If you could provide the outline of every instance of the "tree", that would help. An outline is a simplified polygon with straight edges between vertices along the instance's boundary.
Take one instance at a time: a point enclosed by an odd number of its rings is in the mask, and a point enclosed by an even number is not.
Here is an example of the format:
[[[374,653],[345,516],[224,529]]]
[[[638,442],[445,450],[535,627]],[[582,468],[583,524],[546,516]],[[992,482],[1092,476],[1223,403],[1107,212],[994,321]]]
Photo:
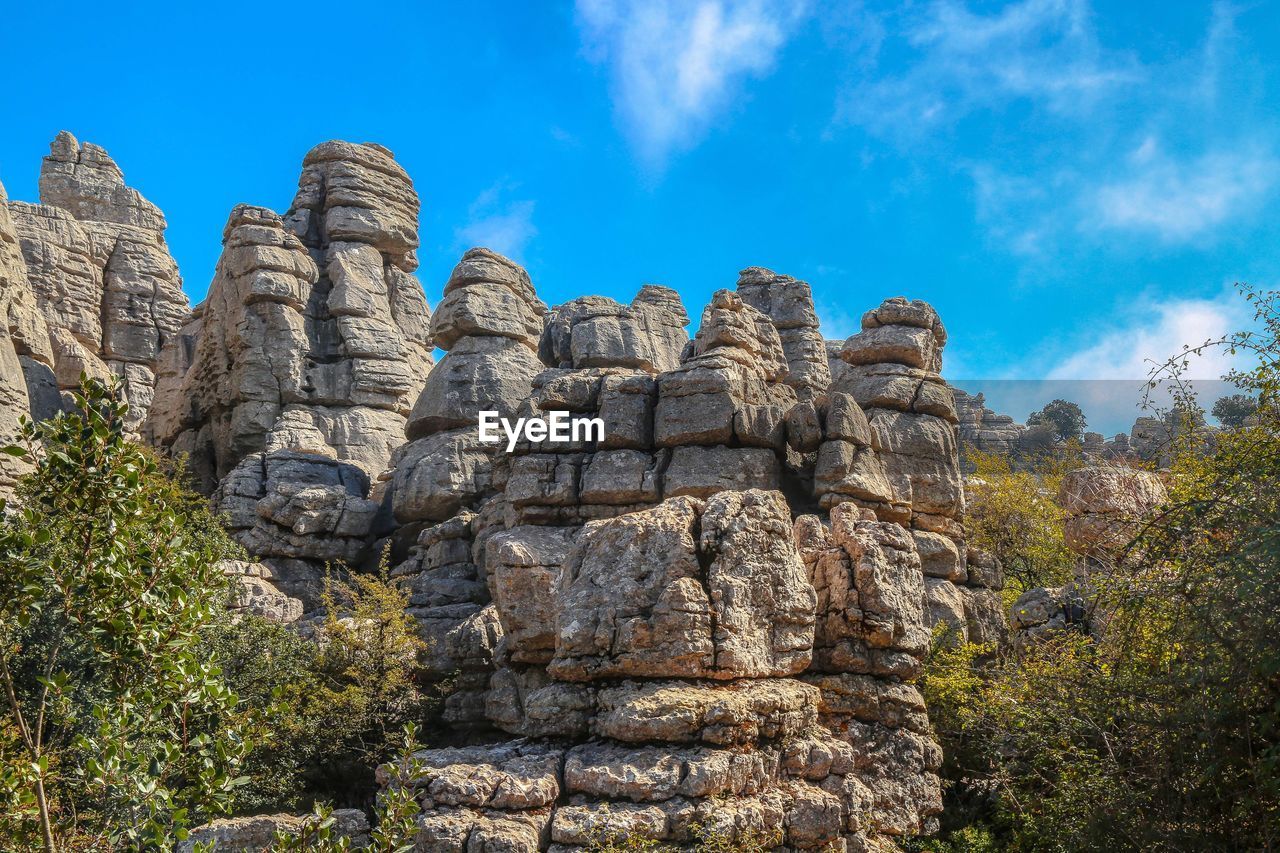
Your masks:
[[[1212,405],[1211,414],[1225,427],[1234,429],[1243,426],[1246,419],[1257,412],[1258,404],[1253,397],[1243,394],[1232,394],[1220,398]]]
[[[968,826],[957,827],[942,845],[926,841],[915,849],[953,850],[964,831],[995,841],[995,849],[1025,851],[1121,850],[1280,850],[1280,405],[1280,293],[1245,292],[1255,305],[1261,329],[1185,350],[1155,377],[1172,381],[1177,412],[1195,412],[1195,402],[1181,376],[1189,355],[1216,346],[1250,354],[1257,367],[1224,377],[1259,400],[1255,419],[1206,446],[1190,429],[1174,436],[1168,502],[1141,526],[1121,571],[1095,566],[1090,575],[1091,597],[1108,620],[1093,636],[1068,631],[1042,639],[975,672],[966,649],[943,649],[930,656],[922,685],[944,746],[953,802],[959,790],[982,802]]]
[[[1056,399],[1040,410],[1030,414],[1027,419],[1027,426],[1047,425],[1052,428],[1055,439],[1061,442],[1073,440],[1081,441],[1088,423],[1081,409],[1076,403],[1060,399]]]
[[[0,843],[5,850],[170,849],[192,823],[227,809],[239,780],[235,771],[251,747],[243,735],[248,721],[215,662],[198,653],[198,631],[225,602],[225,579],[215,563],[238,552],[199,498],[167,476],[158,458],[126,439],[124,421],[127,410],[118,385],[84,379],[73,410],[39,424],[22,423],[20,444],[3,449],[33,468],[17,485],[16,505],[0,521]]]
[[[441,693],[449,684],[424,684],[418,676],[418,663],[428,650],[414,618],[407,612],[408,592],[387,576],[385,563],[380,574],[353,574],[347,582],[327,577],[324,596],[325,616],[310,627],[312,635],[304,638],[294,629],[252,615],[234,618],[222,613],[203,630],[203,652],[220,661],[226,680],[249,707],[270,709],[260,744],[241,770],[250,780],[238,793],[237,808],[256,812],[307,809],[322,801],[359,809],[371,806],[376,792],[375,769],[395,754],[405,725],[424,731],[439,712]]]
[[[1007,580],[1005,590],[1006,606],[1031,587],[1060,585],[1070,579],[1074,555],[1067,549],[1063,536],[1063,512],[1055,501],[1064,473],[1083,464],[1078,454],[1062,452],[1055,455],[1038,455],[1026,470],[1015,470],[1010,458],[971,450],[966,456],[974,470],[966,488],[967,498],[966,513],[971,545],[994,555],[1003,567]]]

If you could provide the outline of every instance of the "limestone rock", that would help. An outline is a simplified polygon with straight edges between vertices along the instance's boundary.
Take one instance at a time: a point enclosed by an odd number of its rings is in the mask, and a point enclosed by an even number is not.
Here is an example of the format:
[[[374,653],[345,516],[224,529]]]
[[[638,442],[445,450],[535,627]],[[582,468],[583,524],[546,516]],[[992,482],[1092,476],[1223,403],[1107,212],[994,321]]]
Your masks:
[[[802,670],[808,663],[812,641],[813,593],[791,540],[789,515],[778,492],[722,492],[705,504],[690,498],[673,498],[657,508],[587,525],[565,563],[554,656],[548,670],[558,679],[581,680],[626,676],[731,678],[787,675]]]
[[[1089,466],[1069,472],[1064,478],[1057,499],[1067,516],[1064,525],[1064,535],[1068,547],[1080,554],[1102,557],[1119,554],[1140,531],[1143,520],[1169,499],[1164,485],[1155,473],[1138,469],[1118,466]]]
[[[736,290],[744,302],[770,317],[778,331],[788,367],[786,382],[795,390],[798,398],[804,401],[822,395],[831,383],[831,373],[827,361],[826,344],[821,334],[810,287],[807,283],[760,267],[751,267],[741,271]]]
[[[154,398],[156,360],[162,347],[175,336],[188,310],[176,264],[164,243],[165,220],[158,208],[125,184],[120,169],[104,150],[62,131],[54,141],[41,169],[39,204],[0,201],[6,208],[0,227],[0,240],[12,280],[5,297],[9,301],[10,337],[17,341],[19,368],[9,376],[22,375],[28,387],[26,413],[40,419],[51,415],[61,407],[58,393],[76,389],[82,372],[96,378],[119,377],[130,408],[127,426],[137,433]],[[17,281],[15,246],[19,251],[27,282]]]
[[[291,623],[303,616],[303,602],[285,594],[273,583],[276,575],[271,568],[262,564],[236,560],[224,560],[218,564],[225,574],[233,578],[233,598],[230,609],[235,613],[247,613],[281,623]]]
[[[688,324],[688,317],[677,293],[671,289],[655,285],[645,285],[628,307],[608,298],[595,296],[580,297],[550,311],[540,345],[541,358],[548,364],[565,368],[622,367],[657,373],[674,369],[688,340],[684,327]]]
[[[241,205],[233,210],[223,234],[223,252],[205,304],[160,358],[164,373],[147,426],[153,442],[174,452],[184,452],[220,511],[229,513],[236,536],[251,552],[269,562],[312,561],[314,577],[307,581],[301,563],[292,563],[297,589],[309,607],[315,605],[314,588],[325,561],[361,562],[367,555],[380,505],[374,486],[403,442],[406,420],[431,363],[427,304],[414,276],[418,201],[410,179],[381,146],[332,142],[317,146],[306,156],[293,205],[284,217],[264,208]]]
[[[246,817],[222,818],[192,830],[188,838],[177,845],[176,853],[191,853],[200,845],[210,845],[218,853],[256,853],[270,848],[278,831],[292,836],[300,834],[311,817],[276,814]],[[336,809],[333,813],[333,836],[337,839],[348,839],[356,849],[368,844],[369,823],[365,813],[355,809]]]

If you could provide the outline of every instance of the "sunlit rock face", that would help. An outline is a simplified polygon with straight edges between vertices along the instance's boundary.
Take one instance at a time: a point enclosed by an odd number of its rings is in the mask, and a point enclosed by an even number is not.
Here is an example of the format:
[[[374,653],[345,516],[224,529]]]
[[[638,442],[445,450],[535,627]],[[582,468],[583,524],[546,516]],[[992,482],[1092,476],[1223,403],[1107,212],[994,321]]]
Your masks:
[[[783,850],[866,849],[937,825],[940,757],[914,680],[938,620],[977,642],[1000,639],[999,569],[965,545],[955,403],[939,372],[947,334],[926,303],[891,298],[865,316],[862,332],[840,345],[834,371],[806,283],[753,266],[712,296],[691,339],[685,307],[671,289],[646,284],[629,303],[588,295],[547,309],[522,265],[484,247],[463,253],[431,314],[415,277],[418,196],[389,151],[332,141],[307,154],[294,205],[284,214],[244,204],[231,211],[210,296],[164,339],[155,368],[157,390],[142,431],[160,447],[189,457],[192,470],[255,561],[227,565],[240,584],[237,608],[288,621],[315,611],[325,564],[367,569],[382,550],[428,645],[420,675],[450,684],[443,720],[468,746],[423,752],[424,774],[408,781],[386,767],[383,782],[417,787],[422,849],[574,850],[589,846],[603,827],[684,845],[704,826],[738,842],[775,833]],[[477,426],[481,414],[602,424],[567,441],[486,442]],[[23,340],[25,326],[11,322],[10,341]],[[432,367],[434,346],[448,353]]]
[[[294,202],[283,216],[265,208],[241,204],[232,211],[223,233],[223,251],[207,296],[160,357],[160,386],[146,426],[152,442],[183,455],[242,545],[273,568],[279,587],[314,607],[325,561],[358,564],[368,557],[392,453],[404,442],[407,419],[431,369],[430,316],[422,287],[413,274],[416,264],[418,197],[407,174],[383,147],[336,142],[321,143],[306,155]]]
[[[63,131],[55,138],[41,168],[39,204],[6,200],[0,189],[0,295],[8,321],[4,340],[1,344],[0,430],[11,437],[20,414],[43,420],[62,408],[84,374],[99,379],[118,378],[130,407],[128,428],[137,434],[154,399],[158,353],[176,334],[189,310],[178,269],[164,241],[165,219],[158,208],[125,182],[123,173],[105,150]],[[0,488],[10,486],[18,471],[10,460],[0,472]]]

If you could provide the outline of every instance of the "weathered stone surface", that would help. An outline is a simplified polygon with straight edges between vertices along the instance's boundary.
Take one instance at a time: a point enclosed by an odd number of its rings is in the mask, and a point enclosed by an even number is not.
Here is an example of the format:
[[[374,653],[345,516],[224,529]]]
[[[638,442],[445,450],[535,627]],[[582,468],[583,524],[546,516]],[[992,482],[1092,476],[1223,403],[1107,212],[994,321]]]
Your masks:
[[[742,448],[689,446],[674,448],[663,481],[663,494],[672,497],[685,495],[705,498],[726,490],[756,489],[777,490],[781,484],[781,466],[777,457],[771,450],[760,448]]]
[[[156,381],[155,368],[160,349],[176,334],[188,310],[176,265],[164,241],[165,219],[158,209],[125,183],[120,169],[103,149],[90,143],[81,144],[64,130],[54,141],[41,169],[40,204],[0,201],[5,210],[0,225],[0,268],[5,268],[10,334],[18,363],[5,366],[6,375],[28,385],[24,413],[43,419],[61,408],[59,392],[75,389],[82,373],[98,378],[119,377],[131,408],[127,426],[137,432],[152,403]]]
[[[688,339],[684,328],[688,323],[688,317],[677,293],[671,289],[655,285],[645,285],[628,307],[608,298],[595,296],[582,297],[556,307],[549,315],[540,343],[541,358],[548,364],[565,368],[622,367],[657,373],[676,368]]]
[[[971,395],[959,388],[951,386],[959,425],[961,443],[984,453],[1009,454],[1018,446],[1021,435],[1026,431],[1025,425],[1016,423],[1011,416],[999,414],[986,407],[984,394]]]
[[[785,442],[785,417],[797,401],[795,391],[783,382],[788,370],[780,338],[770,319],[728,290],[718,291],[702,316],[701,326],[681,366],[659,377],[659,397],[654,419],[655,439],[661,448],[688,445],[736,445],[782,449]]]
[[[920,560],[910,535],[896,524],[863,520],[854,505],[842,504],[832,509],[829,539],[811,541],[805,560],[818,596],[818,615],[813,668],[820,671],[873,673],[907,678],[915,676],[929,640],[923,610],[923,584]]]
[[[520,663],[548,663],[555,649],[556,634],[557,592],[562,568],[573,545],[576,529],[524,526],[497,533],[486,543],[486,576],[502,623],[511,660]]]
[[[271,561],[313,561],[317,579],[324,561],[360,562],[366,557],[381,502],[373,487],[403,440],[406,419],[431,367],[427,304],[414,276],[418,200],[408,177],[385,148],[329,141],[308,152],[292,207],[284,218],[265,208],[242,205],[233,210],[223,234],[223,251],[204,306],[160,358],[163,371],[148,424],[152,440],[171,451],[186,453],[219,510],[229,513],[237,538],[254,554]],[[294,575],[306,575],[296,562]]]
[[[462,338],[431,372],[409,420],[408,433],[411,438],[420,438],[448,429],[476,427],[480,411],[497,411],[501,417],[511,418],[530,395],[534,379],[543,369],[534,352],[522,342],[502,336]]]
[[[760,267],[751,267],[741,271],[736,290],[744,302],[769,317],[778,331],[788,367],[786,383],[794,389],[799,399],[806,400],[822,395],[831,383],[831,374],[827,361],[826,344],[821,334],[810,287],[807,283]]]
[[[470,506],[490,489],[492,446],[480,442],[475,429],[461,429],[437,434],[415,441],[398,451],[393,461],[394,469],[392,484],[393,505],[396,518],[403,523],[422,520],[442,521],[452,516],[460,509]]]
[[[789,515],[780,494],[754,491],[720,493],[705,504],[690,498],[674,498],[653,509],[587,525],[567,560],[562,577],[555,654],[548,671],[559,680],[582,680],[626,676],[732,678],[788,675],[806,667],[811,649],[813,594],[789,535]],[[732,525],[726,516],[737,514]]]
[[[219,565],[223,572],[233,579],[233,598],[230,608],[234,613],[247,613],[281,623],[291,623],[303,616],[303,601],[285,594],[274,584],[275,572],[267,565],[236,560],[223,560]]]
[[[626,742],[705,743],[719,745],[746,744],[789,737],[810,729],[816,721],[820,695],[815,687],[790,679],[744,679],[726,683],[657,681],[645,682],[628,681],[600,688],[596,695],[596,713],[591,724],[592,734]]]
[[[210,845],[218,853],[258,853],[271,847],[278,832],[295,836],[300,835],[311,817],[283,814],[218,819],[191,831],[189,837],[176,846],[177,853],[191,853],[200,845]],[[333,815],[332,835],[336,839],[348,839],[356,849],[368,844],[369,823],[365,813],[355,809],[335,809]]]
[[[1116,556],[1141,532],[1142,523],[1169,497],[1158,475],[1148,471],[1118,466],[1089,466],[1069,472],[1063,479],[1057,500],[1067,515],[1064,525],[1064,538],[1069,548],[1083,555],[1104,558]]]

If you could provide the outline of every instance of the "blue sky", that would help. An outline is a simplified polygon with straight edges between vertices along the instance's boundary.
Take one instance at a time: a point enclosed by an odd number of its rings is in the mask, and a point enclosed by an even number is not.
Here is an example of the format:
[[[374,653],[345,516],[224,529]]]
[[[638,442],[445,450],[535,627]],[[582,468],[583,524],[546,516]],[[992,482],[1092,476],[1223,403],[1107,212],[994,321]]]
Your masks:
[[[1280,281],[1279,11],[1275,5],[1024,0],[1016,2],[821,3],[777,0],[581,0],[577,3],[235,4],[21,4],[7,10],[0,38],[7,64],[0,115],[0,177],[12,198],[34,200],[40,159],[59,128],[108,148],[134,184],[169,216],[168,238],[194,300],[208,288],[227,211],[239,201],[287,208],[305,150],[329,137],[386,144],[409,170],[423,199],[420,277],[433,305],[455,260],[468,245],[487,244],[522,261],[549,305],[589,292],[629,299],[645,281],[676,287],[695,318],[714,290],[733,286],[738,268],[758,263],[811,281],[828,338],[852,334],[863,310],[894,294],[927,299],[939,309],[951,334],[945,373],[963,379],[1142,379],[1146,360],[1238,327],[1249,318],[1230,287],[1239,279],[1267,288]],[[1112,433],[1132,417],[1098,410],[1092,424]],[[1209,358],[1194,372],[1216,376],[1223,364]]]

